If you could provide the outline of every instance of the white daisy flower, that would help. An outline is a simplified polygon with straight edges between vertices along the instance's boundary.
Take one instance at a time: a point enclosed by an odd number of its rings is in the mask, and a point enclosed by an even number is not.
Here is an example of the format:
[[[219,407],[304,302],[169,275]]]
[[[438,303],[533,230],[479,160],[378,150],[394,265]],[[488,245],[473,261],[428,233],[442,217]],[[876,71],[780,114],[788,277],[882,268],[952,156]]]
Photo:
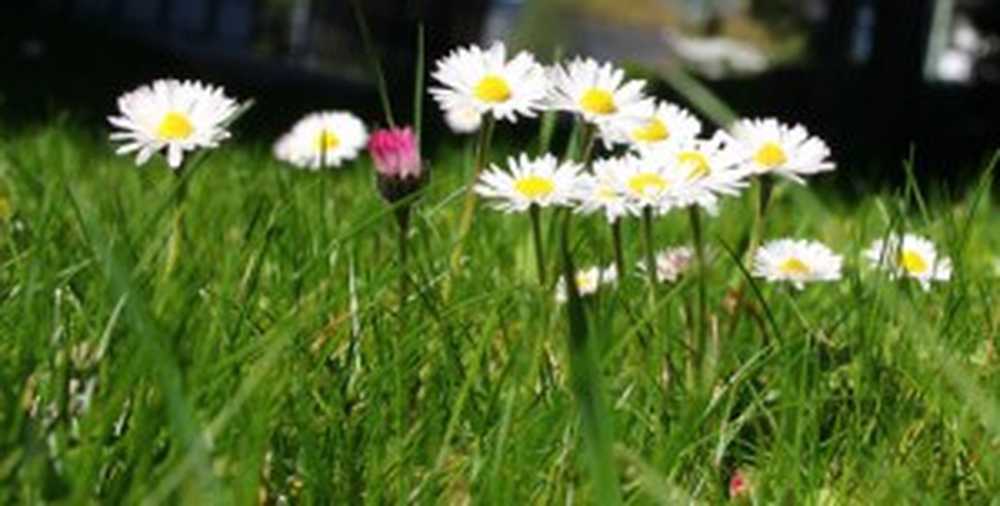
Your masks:
[[[691,247],[683,246],[678,246],[662,250],[656,254],[654,259],[656,264],[657,278],[661,283],[674,283],[689,269],[692,264],[694,257],[694,253]],[[638,262],[638,270],[642,272],[646,272],[646,266],[644,261]]]
[[[790,126],[782,124],[773,118],[756,120],[752,119],[741,120],[733,126],[732,135],[745,151],[746,167],[756,174],[773,173],[787,178],[801,184],[805,183],[803,176],[834,170],[835,165],[829,158],[831,154],[825,142],[813,136],[801,125]]]
[[[651,207],[660,212],[665,212],[672,207],[673,187],[679,183],[685,182],[669,169],[668,165],[633,155],[626,155],[622,157],[604,160],[605,167],[604,172],[609,179],[611,188],[617,193],[625,198],[624,205],[625,211],[634,216],[641,216],[644,208]]]
[[[756,277],[763,278],[770,282],[790,282],[798,289],[803,289],[806,282],[835,281],[841,279],[842,258],[820,242],[794,239],[780,239],[766,243],[755,252],[752,274]]]
[[[224,94],[223,88],[204,84],[198,81],[179,81],[174,79],[156,80],[150,85],[144,85],[121,96],[118,100],[119,116],[108,117],[109,123],[122,130],[111,133],[110,140],[123,143],[116,151],[117,155],[136,152],[136,165],[144,165],[153,154],[165,149],[168,163],[171,168],[178,169],[183,161],[184,152],[204,148],[214,148],[231,135],[225,127],[239,108],[238,103]]]
[[[597,125],[606,141],[613,141],[627,136],[634,129],[642,127],[654,110],[654,102],[644,94],[645,81],[639,80],[626,81],[624,71],[614,67],[609,63],[601,64],[592,59],[583,59],[578,57],[565,65],[556,65],[551,70],[551,78],[553,86],[551,92],[551,103],[554,108],[578,114],[589,123]]]
[[[594,267],[578,270],[575,275],[575,282],[580,296],[585,297],[595,294],[602,285],[614,285],[617,281],[617,269],[612,265],[605,268]],[[560,277],[557,283],[555,299],[557,303],[565,303],[568,299],[568,291],[565,277]]]
[[[875,267],[887,270],[891,278],[908,277],[917,280],[924,290],[929,290],[931,281],[946,281],[950,279],[952,271],[952,264],[950,259],[946,257],[939,257],[934,244],[927,239],[913,234],[905,234],[901,239],[897,236],[876,240],[863,254]]]
[[[648,152],[646,156],[670,165],[673,170],[691,186],[678,197],[683,205],[699,205],[712,214],[716,213],[719,196],[737,196],[748,184],[749,171],[741,165],[739,152],[726,142],[726,136],[717,134],[710,139],[693,139],[667,144]]]
[[[544,207],[570,204],[582,166],[572,163],[559,164],[555,157],[549,154],[531,160],[526,154],[522,154],[518,160],[512,157],[508,160],[509,172],[493,165],[490,170],[483,173],[475,187],[477,194],[492,200],[494,208],[507,212],[523,212],[533,205]]]
[[[366,146],[368,133],[363,122],[352,113],[337,111],[326,111],[308,114],[296,123],[288,133],[275,144],[274,153],[278,159],[302,168],[317,169],[331,167],[338,167],[345,161],[353,160]]]
[[[625,141],[641,151],[660,147],[668,144],[683,143],[697,138],[702,130],[702,124],[694,115],[687,110],[665,101],[657,103],[651,114],[643,119],[642,123],[628,131]]]
[[[578,204],[573,211],[583,214],[590,214],[602,211],[610,224],[629,213],[626,206],[627,200],[625,195],[617,190],[615,184],[615,175],[620,163],[615,160],[599,159],[592,164],[593,175],[585,174],[579,177],[575,190],[574,199]]]
[[[518,116],[534,117],[537,111],[544,109],[544,102],[548,93],[549,83],[544,69],[528,52],[520,52],[512,60],[507,60],[507,51],[503,42],[497,42],[485,51],[476,45],[457,49],[438,61],[432,77],[443,86],[430,88],[430,92],[447,115],[457,110],[464,110],[471,106],[481,114],[491,114],[498,120],[516,121]]]
[[[457,106],[446,111],[444,119],[447,125],[452,132],[456,134],[470,134],[479,130],[482,122],[482,115],[478,109],[470,103],[463,106]]]

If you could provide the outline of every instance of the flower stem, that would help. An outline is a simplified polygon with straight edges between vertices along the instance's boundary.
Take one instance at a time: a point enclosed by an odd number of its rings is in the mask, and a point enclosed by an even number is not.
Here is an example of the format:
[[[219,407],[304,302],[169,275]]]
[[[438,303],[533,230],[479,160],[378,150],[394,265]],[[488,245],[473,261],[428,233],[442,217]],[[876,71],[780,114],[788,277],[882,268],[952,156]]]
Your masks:
[[[654,292],[657,284],[657,271],[654,251],[652,226],[653,210],[651,206],[647,206],[643,208],[642,221],[646,261],[646,270],[650,285],[651,292]]]
[[[409,278],[407,265],[408,259],[408,235],[410,224],[410,216],[411,206],[408,202],[396,208],[395,212],[398,228],[398,246],[400,273],[400,304],[405,303],[408,297],[409,291]]]
[[[452,270],[457,270],[460,262],[464,240],[471,227],[476,201],[475,185],[485,165],[491,142],[495,125],[495,119],[488,114],[484,119],[484,123],[480,132],[476,150],[476,159],[474,172],[467,185],[462,215],[461,215],[457,241],[451,257],[450,265]]]
[[[771,194],[773,183],[767,176],[761,176],[755,181],[753,186],[756,191],[754,221],[750,240],[745,255],[744,264],[749,265],[755,250],[761,242],[764,232],[764,222]]]
[[[580,153],[579,162],[583,164],[583,165],[588,168],[592,159],[597,137],[597,126],[587,123],[583,123],[580,132],[581,132],[580,141]]]
[[[695,381],[700,381],[704,362],[708,318],[707,311],[706,281],[707,269],[704,247],[704,237],[700,212],[696,206],[689,206],[689,213],[690,222],[695,248],[695,253],[698,265],[697,270],[698,282],[697,286],[698,294],[698,306],[697,319],[691,334],[693,342],[690,347],[692,351],[691,376]]]
[[[172,197],[172,208],[173,213],[170,234],[167,247],[167,255],[165,259],[163,274],[164,279],[169,278],[173,273],[182,250],[185,232],[184,219],[184,206],[189,190],[189,181],[193,174],[186,172],[182,166],[175,171],[175,187]]]
[[[537,272],[540,285],[544,287],[546,284],[545,264],[541,230],[540,209],[537,204],[532,204],[529,209],[529,213],[531,220],[536,259]]]
[[[613,240],[614,258],[617,274],[620,280],[625,275],[625,266],[623,249],[622,244],[622,227],[621,218],[617,218],[610,224],[611,228]]]

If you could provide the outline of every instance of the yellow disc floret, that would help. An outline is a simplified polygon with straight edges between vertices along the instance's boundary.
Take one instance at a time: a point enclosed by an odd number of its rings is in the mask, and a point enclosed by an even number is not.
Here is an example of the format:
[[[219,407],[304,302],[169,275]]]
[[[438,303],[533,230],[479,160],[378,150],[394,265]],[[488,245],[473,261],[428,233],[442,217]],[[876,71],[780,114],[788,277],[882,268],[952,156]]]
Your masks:
[[[491,74],[483,77],[475,87],[474,93],[477,98],[485,102],[492,104],[503,103],[511,98],[511,90],[506,80],[499,76]]]
[[[768,142],[763,144],[754,156],[754,159],[758,164],[767,169],[773,169],[781,166],[787,163],[787,155],[781,146],[773,142]]]
[[[165,114],[157,128],[157,136],[164,141],[175,141],[187,139],[193,134],[194,128],[187,116],[182,113],[174,112],[169,112]]]
[[[667,189],[669,185],[668,181],[658,174],[651,172],[643,172],[631,177],[628,182],[628,186],[633,193],[640,195],[646,195],[659,193]]]
[[[678,163],[689,170],[688,175],[689,179],[698,179],[706,177],[711,174],[711,169],[707,158],[703,153],[696,151],[684,151],[678,154]]]
[[[809,266],[799,259],[794,257],[790,257],[784,261],[779,265],[779,270],[784,274],[792,276],[805,276],[811,273]]]
[[[645,125],[633,131],[633,137],[636,141],[653,143],[667,140],[670,136],[669,130],[663,122],[654,118]]]
[[[583,94],[580,100],[580,107],[585,111],[593,114],[602,115],[614,114],[617,110],[613,95],[608,91],[596,88],[591,88]]]
[[[337,148],[341,142],[339,137],[333,132],[329,130],[324,130],[318,134],[315,142],[316,144],[316,149],[321,152],[330,152]]]
[[[930,267],[924,257],[918,253],[912,250],[905,250],[900,254],[899,263],[908,273],[917,275],[925,273],[928,269]]]
[[[554,192],[555,188],[555,184],[551,179],[535,175],[531,175],[519,179],[514,183],[514,187],[517,192],[529,199],[538,199],[546,197]]]

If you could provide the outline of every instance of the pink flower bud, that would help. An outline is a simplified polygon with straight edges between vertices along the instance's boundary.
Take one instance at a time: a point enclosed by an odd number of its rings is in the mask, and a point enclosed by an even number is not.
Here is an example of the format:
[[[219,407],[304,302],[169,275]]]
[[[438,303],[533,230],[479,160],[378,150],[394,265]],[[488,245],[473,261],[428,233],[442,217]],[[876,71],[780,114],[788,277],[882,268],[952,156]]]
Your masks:
[[[381,177],[400,180],[412,178],[419,179],[422,173],[422,165],[420,152],[416,137],[410,127],[401,128],[384,129],[373,132],[369,141],[369,150],[374,162],[377,171]]]
[[[737,468],[731,476],[729,483],[729,495],[731,500],[740,500],[749,497],[750,493],[750,483],[747,475],[741,470]]]

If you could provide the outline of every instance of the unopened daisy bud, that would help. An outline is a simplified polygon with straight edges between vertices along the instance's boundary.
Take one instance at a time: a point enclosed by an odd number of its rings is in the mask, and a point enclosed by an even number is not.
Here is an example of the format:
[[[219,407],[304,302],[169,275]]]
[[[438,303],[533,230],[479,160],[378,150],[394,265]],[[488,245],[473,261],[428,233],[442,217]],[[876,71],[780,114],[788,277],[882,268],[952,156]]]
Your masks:
[[[384,198],[390,202],[395,202],[408,196],[418,190],[426,181],[426,174],[422,166],[422,162],[417,138],[410,127],[378,130],[374,132],[369,140],[369,151],[373,159],[377,173],[379,190]]]
[[[752,494],[751,485],[748,475],[743,471],[737,468],[731,476],[729,482],[729,495],[731,500],[741,502],[748,500]]]

